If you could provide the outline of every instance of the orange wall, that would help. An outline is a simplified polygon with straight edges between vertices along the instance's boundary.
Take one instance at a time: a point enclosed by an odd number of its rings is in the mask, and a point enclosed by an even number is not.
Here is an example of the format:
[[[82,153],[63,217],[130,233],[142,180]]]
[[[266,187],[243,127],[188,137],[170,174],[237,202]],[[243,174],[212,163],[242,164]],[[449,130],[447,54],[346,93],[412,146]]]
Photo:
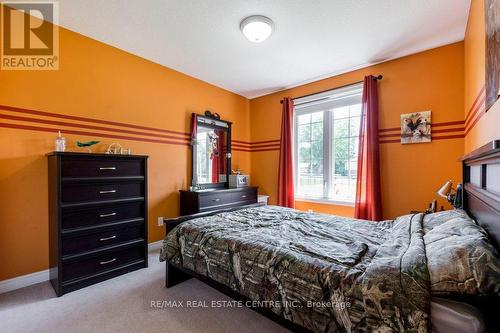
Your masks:
[[[390,142],[381,144],[381,169],[384,217],[389,218],[417,209],[424,209],[435,196],[435,190],[447,179],[460,180],[460,164],[455,160],[464,153],[463,127],[464,110],[473,98],[464,98],[464,91],[472,90],[471,86],[464,85],[464,54],[466,68],[471,61],[470,42],[453,44],[286,90],[249,101],[240,96],[72,32],[60,29],[60,70],[52,72],[34,71],[12,72],[0,71],[0,105],[4,105],[55,113],[55,115],[21,113],[0,108],[0,280],[45,269],[48,265],[47,178],[46,153],[53,149],[56,129],[62,129],[71,147],[76,140],[102,140],[96,151],[103,151],[110,142],[119,142],[136,153],[150,155],[149,212],[149,242],[160,240],[164,235],[164,228],[156,226],[156,216],[176,216],[178,212],[178,190],[189,185],[190,150],[182,133],[189,132],[190,113],[212,109],[233,122],[233,139],[246,142],[275,141],[280,137],[281,106],[279,102],[284,96],[297,97],[358,81],[368,74],[381,74],[385,77],[380,83],[380,128],[389,130],[381,140]],[[242,149],[233,153],[233,166],[251,173],[252,184],[260,186],[261,193],[270,195],[270,204],[276,203],[278,152],[275,142],[259,144],[264,148],[240,142]],[[400,114],[431,109],[434,127],[433,142],[428,144],[402,145],[390,141],[397,140]],[[296,202],[297,208],[348,216],[353,216],[353,207],[328,205],[306,202]],[[157,137],[159,133],[149,129],[141,130],[142,134],[120,134],[119,130],[138,131],[127,124],[180,132]],[[123,123],[119,125],[104,125],[92,120],[63,119],[69,115]],[[489,117],[490,111],[479,122],[480,126]],[[89,134],[68,134],[86,130]],[[456,121],[460,123],[453,125],[445,124]]]
[[[211,109],[234,123],[233,139],[249,141],[249,103],[247,99],[214,86],[64,29],[60,29],[60,71],[0,71],[0,104],[61,114],[101,119],[182,132],[190,132],[189,122],[191,113]],[[44,155],[53,149],[56,134],[39,129],[51,131],[61,128],[63,132],[84,129],[73,126],[51,125],[40,121],[60,121],[95,126],[93,122],[62,119],[53,116],[33,115],[10,111],[0,108],[0,280],[6,279],[48,268],[47,173],[47,161]],[[170,217],[178,215],[178,190],[189,186],[190,150],[188,145],[145,142],[89,135],[73,135],[65,133],[70,146],[74,146],[75,140],[102,140],[95,150],[103,152],[110,142],[117,142],[132,149],[133,153],[149,155],[149,242],[157,241],[164,237],[164,228],[156,226],[156,216]],[[250,172],[250,156],[248,152],[236,151],[233,155],[233,166]],[[101,125],[112,129],[106,131],[85,129],[85,131],[117,135],[115,128],[130,130],[125,127]],[[150,134],[129,136],[157,139],[152,131],[142,131]],[[4,126],[29,126],[38,128],[34,130],[10,128]],[[19,120],[12,117],[30,117],[32,120]],[[181,139],[160,139],[177,142]]]
[[[366,74],[382,74],[385,78],[379,83],[380,129],[397,128],[387,133],[394,136],[380,139],[387,141],[398,139],[400,114],[428,110],[432,110],[433,134],[433,143],[424,144],[402,145],[398,143],[383,143],[380,148],[381,160],[381,175],[384,218],[391,218],[418,209],[425,209],[430,201],[436,198],[435,191],[446,179],[461,180],[460,165],[457,160],[463,153],[463,124],[446,126],[442,123],[457,121],[463,121],[464,68],[463,43],[460,42],[333,77],[254,99],[250,101],[251,119],[251,137],[253,142],[279,139],[280,135],[281,106],[279,101],[286,96],[294,98],[303,95],[330,89],[362,80]],[[279,154],[278,150],[252,152],[252,182],[260,187],[259,191],[270,195],[270,203],[276,203],[277,193],[277,175]],[[353,210],[348,207],[297,202],[297,207],[304,210],[308,209],[341,215],[352,214]],[[455,138],[444,139],[449,136],[458,136]],[[440,205],[445,203],[440,199]]]
[[[485,94],[484,90],[485,80],[485,15],[484,0],[472,0],[470,9],[468,23],[464,43],[465,75],[465,113],[467,121],[465,143],[465,152],[469,152],[495,139],[500,139],[500,130],[498,126],[500,123],[500,101],[497,101],[486,113],[484,100]]]

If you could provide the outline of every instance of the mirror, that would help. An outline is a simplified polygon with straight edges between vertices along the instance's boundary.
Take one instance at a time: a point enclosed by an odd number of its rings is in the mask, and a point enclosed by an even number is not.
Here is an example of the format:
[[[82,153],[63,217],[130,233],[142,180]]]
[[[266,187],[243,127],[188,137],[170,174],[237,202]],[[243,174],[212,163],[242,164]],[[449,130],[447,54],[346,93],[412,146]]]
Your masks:
[[[197,159],[196,175],[198,184],[216,183],[225,182],[226,171],[225,166],[224,146],[225,132],[220,130],[216,130],[200,126],[197,131],[196,137],[197,143],[196,149]]]
[[[192,135],[193,139],[192,145],[193,149],[193,174],[192,185],[195,190],[206,188],[222,188],[227,187],[227,181],[230,168],[230,158],[228,158],[230,151],[230,123],[221,120],[193,114],[193,131]]]

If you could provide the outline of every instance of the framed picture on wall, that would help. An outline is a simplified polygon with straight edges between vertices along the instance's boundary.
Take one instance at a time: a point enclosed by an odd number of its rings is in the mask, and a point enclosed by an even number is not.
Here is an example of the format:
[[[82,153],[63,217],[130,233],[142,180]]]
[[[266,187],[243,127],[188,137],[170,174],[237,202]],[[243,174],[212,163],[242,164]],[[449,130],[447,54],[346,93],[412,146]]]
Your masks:
[[[485,0],[486,48],[486,109],[487,110],[496,102],[500,95],[500,0]]]
[[[431,142],[431,111],[425,111],[421,112],[405,114],[402,114],[400,119],[401,121],[401,144],[424,143]]]

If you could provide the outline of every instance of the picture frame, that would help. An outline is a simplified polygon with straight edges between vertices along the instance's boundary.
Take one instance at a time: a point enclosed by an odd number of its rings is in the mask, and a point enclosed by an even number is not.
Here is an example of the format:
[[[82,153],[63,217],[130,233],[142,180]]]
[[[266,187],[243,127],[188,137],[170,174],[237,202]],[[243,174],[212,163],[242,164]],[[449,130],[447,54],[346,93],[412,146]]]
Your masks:
[[[485,0],[485,23],[486,41],[485,64],[486,66],[485,71],[486,75],[485,79],[486,99],[486,110],[490,109],[500,96],[500,0]]]
[[[431,142],[431,111],[422,111],[413,113],[401,114],[400,120],[401,128],[401,144],[427,143]]]

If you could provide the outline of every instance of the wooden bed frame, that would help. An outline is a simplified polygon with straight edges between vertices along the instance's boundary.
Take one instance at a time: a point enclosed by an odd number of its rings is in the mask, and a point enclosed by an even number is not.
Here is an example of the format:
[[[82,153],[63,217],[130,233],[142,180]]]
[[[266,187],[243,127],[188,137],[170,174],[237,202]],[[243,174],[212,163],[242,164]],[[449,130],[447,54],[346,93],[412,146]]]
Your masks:
[[[500,140],[496,140],[476,150],[462,158],[463,168],[463,181],[464,191],[463,198],[464,208],[470,216],[474,218],[488,233],[491,241],[498,251],[500,250]]]
[[[461,158],[463,173],[463,209],[483,227],[489,234],[491,243],[495,246],[497,253],[500,253],[500,140],[496,140],[470,153]],[[170,262],[166,262],[166,287],[168,288],[193,277],[209,285],[237,301],[251,301],[248,298],[234,291],[228,287],[209,278]],[[486,324],[488,332],[500,332],[500,317],[497,313],[500,309],[500,299],[491,297],[465,297],[450,298],[458,301],[468,303],[479,309],[482,314]],[[279,316],[268,308],[250,308],[294,332],[311,332],[304,328]],[[263,205],[256,204],[180,217],[166,220],[166,230],[167,234],[178,225],[183,222],[194,218],[212,215],[225,211],[229,211]]]
[[[500,254],[500,140],[496,140],[477,149],[461,158],[462,165],[463,189],[463,209],[480,225],[487,231],[490,241],[496,249],[498,254]],[[492,297],[456,297],[455,300],[465,302],[474,306],[480,310],[482,314],[486,324],[488,332],[500,332],[500,319],[499,315],[500,307],[500,299]]]
[[[208,277],[182,267],[176,264],[166,261],[166,280],[165,284],[167,288],[172,287],[191,278],[195,278],[205,283],[233,299],[244,303],[252,300],[240,294],[223,284],[216,282]],[[167,234],[180,224],[194,218],[209,216],[224,212],[234,211],[245,208],[264,206],[264,203],[256,203],[258,204],[253,204],[201,213],[193,214],[170,219],[165,219],[166,233]],[[297,324],[285,319],[269,309],[264,307],[252,307],[251,309],[257,312],[294,332],[313,333],[310,331]]]

